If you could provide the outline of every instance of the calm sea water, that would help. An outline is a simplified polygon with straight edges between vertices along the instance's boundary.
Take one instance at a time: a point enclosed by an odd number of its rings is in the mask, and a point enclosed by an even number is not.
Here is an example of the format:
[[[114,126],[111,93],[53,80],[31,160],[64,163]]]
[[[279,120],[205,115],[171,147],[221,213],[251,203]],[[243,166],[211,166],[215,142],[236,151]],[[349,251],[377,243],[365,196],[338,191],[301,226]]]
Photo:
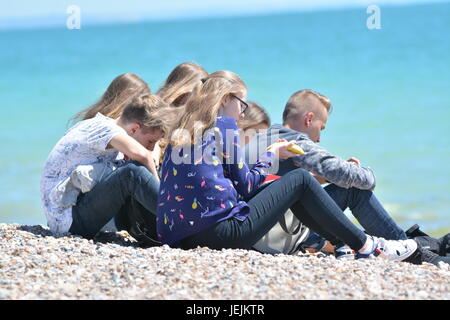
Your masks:
[[[404,7],[381,7],[381,30],[369,30],[366,26],[367,12],[363,9],[296,13],[251,17],[228,18],[102,26],[82,26],[82,30],[69,30],[64,27],[51,29],[0,31],[0,94],[2,110],[0,140],[3,155],[0,159],[0,223],[46,224],[39,197],[39,181],[43,164],[50,150],[67,128],[68,120],[74,113],[96,101],[114,77],[124,72],[134,72],[143,77],[155,91],[176,64],[187,61],[198,62],[209,71],[224,69],[236,71],[249,86],[249,98],[260,103],[269,111],[273,122],[279,122],[284,105],[291,94],[302,88],[310,88],[330,96],[334,107],[320,145],[345,158],[354,156],[375,170],[377,177],[376,195],[403,228],[417,222],[429,231],[450,233],[450,4],[436,4]]]

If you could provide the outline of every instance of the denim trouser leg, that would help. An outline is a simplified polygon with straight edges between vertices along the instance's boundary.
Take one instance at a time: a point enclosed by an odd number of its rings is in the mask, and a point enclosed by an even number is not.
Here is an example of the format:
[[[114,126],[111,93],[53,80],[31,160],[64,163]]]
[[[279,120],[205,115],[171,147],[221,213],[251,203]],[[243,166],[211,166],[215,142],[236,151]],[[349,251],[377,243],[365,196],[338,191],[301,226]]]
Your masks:
[[[88,238],[93,238],[105,224],[119,213],[127,212],[127,205],[130,205],[135,201],[140,204],[139,209],[144,216],[148,216],[148,219],[155,219],[156,213],[156,204],[159,187],[159,183],[150,172],[147,168],[135,162],[128,162],[118,168],[102,180],[98,182],[92,190],[79,196],[77,203],[72,209],[73,222],[69,231],[74,234],[78,234]]]
[[[331,184],[324,188],[334,201],[335,201],[342,211],[349,208],[355,217],[368,234],[384,238],[388,240],[403,240],[407,239],[405,232],[401,229],[389,215],[378,200],[373,192],[371,191],[354,188],[347,189]]]
[[[200,245],[216,249],[225,248],[240,248],[249,249],[278,222],[287,209],[291,208],[297,218],[323,236],[330,235],[343,241],[356,250],[360,249],[366,241],[366,235],[350,221],[314,178],[306,171],[302,169],[297,169],[292,171],[275,181],[258,193],[247,202],[250,208],[249,216],[243,221],[232,218],[218,223],[212,227],[179,242],[179,246],[183,248],[191,248]],[[306,210],[295,210],[297,204],[301,205]]]

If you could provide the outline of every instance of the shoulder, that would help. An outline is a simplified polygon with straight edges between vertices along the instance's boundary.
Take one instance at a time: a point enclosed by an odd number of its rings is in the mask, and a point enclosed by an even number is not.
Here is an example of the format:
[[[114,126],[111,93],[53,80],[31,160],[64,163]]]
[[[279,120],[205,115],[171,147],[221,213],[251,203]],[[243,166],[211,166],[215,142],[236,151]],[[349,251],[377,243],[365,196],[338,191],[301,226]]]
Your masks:
[[[229,129],[238,129],[237,123],[235,119],[227,116],[218,116],[215,125],[220,128]]]
[[[97,114],[94,118],[90,119],[92,124],[96,124],[101,126],[114,128],[117,129],[122,129],[116,122],[114,119],[110,118],[105,116],[100,113],[97,113]]]
[[[90,136],[93,137],[101,137],[123,133],[126,134],[125,130],[117,124],[115,120],[105,116],[99,113],[95,117],[87,120],[84,124],[82,124],[80,129]]]

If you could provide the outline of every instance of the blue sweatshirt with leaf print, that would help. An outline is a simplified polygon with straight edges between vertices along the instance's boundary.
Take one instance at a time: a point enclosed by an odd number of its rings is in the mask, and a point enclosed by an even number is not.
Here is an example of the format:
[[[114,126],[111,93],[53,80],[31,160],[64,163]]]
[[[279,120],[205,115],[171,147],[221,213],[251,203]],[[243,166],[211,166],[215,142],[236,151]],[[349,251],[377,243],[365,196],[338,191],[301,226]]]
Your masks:
[[[162,166],[162,171],[157,208],[157,230],[159,239],[163,244],[175,245],[178,241],[197,233],[221,221],[232,218],[243,220],[248,216],[249,208],[244,199],[256,191],[266,178],[268,170],[276,158],[272,152],[266,152],[260,156],[256,164],[250,169],[245,162],[244,153],[240,146],[238,126],[234,118],[223,116],[219,116],[212,128],[205,131],[202,140],[192,145],[172,147],[170,143],[166,150]]]

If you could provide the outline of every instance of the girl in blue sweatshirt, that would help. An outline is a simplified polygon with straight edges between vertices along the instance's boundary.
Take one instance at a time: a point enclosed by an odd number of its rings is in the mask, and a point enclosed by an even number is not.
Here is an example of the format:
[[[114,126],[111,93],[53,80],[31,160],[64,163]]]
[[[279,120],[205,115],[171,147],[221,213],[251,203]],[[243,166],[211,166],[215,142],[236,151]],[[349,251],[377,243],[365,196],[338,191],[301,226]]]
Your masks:
[[[246,108],[247,87],[237,75],[228,71],[218,71],[201,80],[194,89],[184,109],[180,111],[180,119],[169,135],[170,141],[163,159],[161,181],[157,204],[157,233],[160,241],[173,247],[190,248],[205,246],[215,249],[228,248],[250,248],[275,225],[289,207],[299,220],[325,238],[337,238],[348,245],[361,256],[380,255],[391,260],[402,261],[410,257],[417,250],[417,243],[413,240],[389,241],[367,235],[350,221],[314,178],[305,169],[295,169],[266,187],[260,188],[269,170],[276,161],[296,155],[287,150],[294,142],[277,142],[262,153],[254,166],[249,168],[245,162],[243,151],[240,147],[239,133],[236,121],[242,116]]]

